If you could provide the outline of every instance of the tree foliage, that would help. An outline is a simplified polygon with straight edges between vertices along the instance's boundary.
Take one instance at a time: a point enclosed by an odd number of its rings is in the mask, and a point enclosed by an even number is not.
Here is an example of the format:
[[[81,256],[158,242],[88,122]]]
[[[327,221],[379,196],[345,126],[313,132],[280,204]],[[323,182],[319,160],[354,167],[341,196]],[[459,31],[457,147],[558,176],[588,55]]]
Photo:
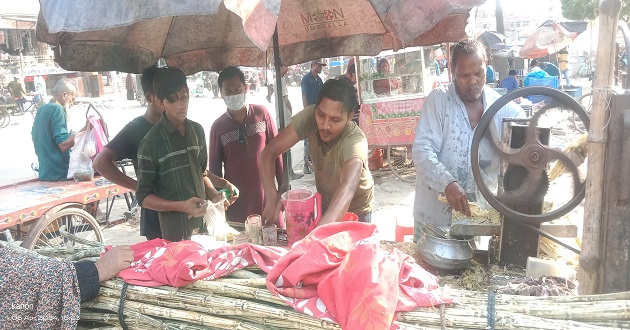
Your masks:
[[[591,20],[597,17],[597,8],[599,4],[599,0],[561,0],[562,16],[568,19],[577,20]],[[630,22],[630,0],[621,0],[621,6],[620,19],[626,22]]]

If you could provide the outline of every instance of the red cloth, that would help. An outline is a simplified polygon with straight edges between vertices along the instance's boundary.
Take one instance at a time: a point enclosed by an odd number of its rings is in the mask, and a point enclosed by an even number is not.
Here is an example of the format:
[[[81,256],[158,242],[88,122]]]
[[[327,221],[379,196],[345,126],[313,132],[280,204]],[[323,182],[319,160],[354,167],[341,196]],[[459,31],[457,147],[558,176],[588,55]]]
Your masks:
[[[441,297],[438,288],[438,279],[417,265],[412,258],[397,250],[387,252],[380,249],[376,226],[372,224],[353,222],[341,222],[318,227],[283,257],[267,276],[267,285],[269,289],[297,310],[318,318],[338,322],[343,329],[397,329],[394,319],[395,311],[408,311],[420,306],[431,306],[450,301],[450,299]]]
[[[281,248],[252,245],[248,243],[234,246],[227,246],[208,253],[200,244],[192,241],[183,241],[172,243],[163,239],[155,239],[150,241],[143,242],[130,246],[134,252],[134,261],[131,267],[121,272],[117,275],[130,284],[145,286],[153,286],[170,285],[176,287],[182,287],[194,281],[202,279],[210,280],[229,275],[235,270],[255,264],[268,273],[279,258],[287,251]]]

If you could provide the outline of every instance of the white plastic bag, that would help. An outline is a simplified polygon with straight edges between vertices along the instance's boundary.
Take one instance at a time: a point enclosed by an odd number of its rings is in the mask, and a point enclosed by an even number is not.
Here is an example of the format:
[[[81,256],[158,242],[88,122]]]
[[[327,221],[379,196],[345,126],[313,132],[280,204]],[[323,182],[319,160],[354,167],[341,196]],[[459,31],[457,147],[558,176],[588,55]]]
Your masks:
[[[223,242],[231,240],[232,237],[239,234],[239,232],[233,228],[229,226],[226,220],[224,203],[225,199],[222,199],[221,201],[214,203],[208,200],[208,206],[203,221],[208,231],[208,235],[215,237],[216,241],[220,241]]]
[[[97,153],[97,147],[95,133],[93,128],[88,131],[88,132],[85,138],[85,144],[83,148],[83,151],[89,158],[94,159]]]
[[[81,155],[86,142],[86,134],[89,133],[85,131],[81,131],[76,133],[74,139],[75,139],[75,143],[70,152],[68,173],[67,174],[67,179],[74,179],[74,173],[78,170],[81,160]]]
[[[85,153],[81,153],[79,165],[76,171],[74,172],[73,177],[76,181],[91,181],[94,176],[94,172],[91,158],[86,155]]]

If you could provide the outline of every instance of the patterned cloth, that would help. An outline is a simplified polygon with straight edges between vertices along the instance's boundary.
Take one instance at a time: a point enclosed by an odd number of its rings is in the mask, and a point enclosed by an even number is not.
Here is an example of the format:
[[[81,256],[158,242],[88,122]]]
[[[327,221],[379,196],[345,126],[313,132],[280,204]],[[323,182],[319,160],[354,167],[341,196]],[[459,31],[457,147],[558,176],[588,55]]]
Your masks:
[[[80,291],[75,269],[71,262],[65,260],[44,258],[38,259],[24,255],[7,248],[0,247],[0,298],[0,329],[55,329],[75,329],[80,314]]]
[[[200,244],[192,241],[183,241],[174,243],[161,239],[155,239],[130,246],[134,252],[135,259],[131,267],[121,272],[117,275],[130,284],[154,287],[152,286],[170,285],[176,287],[182,287],[194,281],[202,279],[210,280],[226,276],[239,269],[256,264],[265,272],[269,272],[278,259],[287,252],[283,248],[259,246],[247,243],[218,249],[210,253],[203,248]],[[106,250],[112,248],[107,246]]]
[[[268,289],[285,301],[296,310],[321,319],[338,322],[343,329],[399,329],[394,320],[396,311],[409,311],[419,306],[427,307],[449,302],[450,298],[442,297],[438,291],[438,279],[415,263],[413,259],[397,250],[391,252],[380,250],[377,228],[374,224],[355,222],[340,222],[318,227],[305,238],[294,245],[292,249],[274,267],[267,277]]]
[[[160,239],[139,243],[133,246],[135,260],[131,268],[122,271],[117,275],[132,284],[151,286],[169,285],[180,287],[199,279],[210,280],[229,275],[235,270],[256,264],[267,273],[267,288],[294,309],[320,319],[337,322],[345,329],[399,329],[394,321],[396,311],[409,311],[419,306],[432,306],[451,301],[438,290],[438,279],[423,269],[409,256],[397,251],[384,251],[380,249],[376,225],[356,222],[341,222],[318,227],[304,239],[295,244],[290,252],[282,248],[245,244],[224,247],[209,253],[199,244],[191,241],[173,243]]]

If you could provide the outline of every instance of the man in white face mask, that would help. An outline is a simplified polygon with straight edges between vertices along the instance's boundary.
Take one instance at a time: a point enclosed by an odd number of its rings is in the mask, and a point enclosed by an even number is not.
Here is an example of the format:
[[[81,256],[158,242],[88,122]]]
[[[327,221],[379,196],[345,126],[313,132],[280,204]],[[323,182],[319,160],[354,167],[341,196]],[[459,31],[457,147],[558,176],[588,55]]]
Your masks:
[[[277,129],[273,118],[264,106],[247,104],[246,95],[246,83],[244,73],[237,67],[228,67],[220,72],[218,80],[219,90],[228,110],[214,122],[211,128],[209,142],[209,169],[212,173],[229,181],[239,189],[239,198],[226,212],[227,221],[244,222],[250,214],[262,214],[264,203],[264,195],[261,178],[259,174],[260,154],[263,149],[277,134]],[[275,172],[278,185],[281,184],[283,169],[282,158],[278,157],[275,161]]]

